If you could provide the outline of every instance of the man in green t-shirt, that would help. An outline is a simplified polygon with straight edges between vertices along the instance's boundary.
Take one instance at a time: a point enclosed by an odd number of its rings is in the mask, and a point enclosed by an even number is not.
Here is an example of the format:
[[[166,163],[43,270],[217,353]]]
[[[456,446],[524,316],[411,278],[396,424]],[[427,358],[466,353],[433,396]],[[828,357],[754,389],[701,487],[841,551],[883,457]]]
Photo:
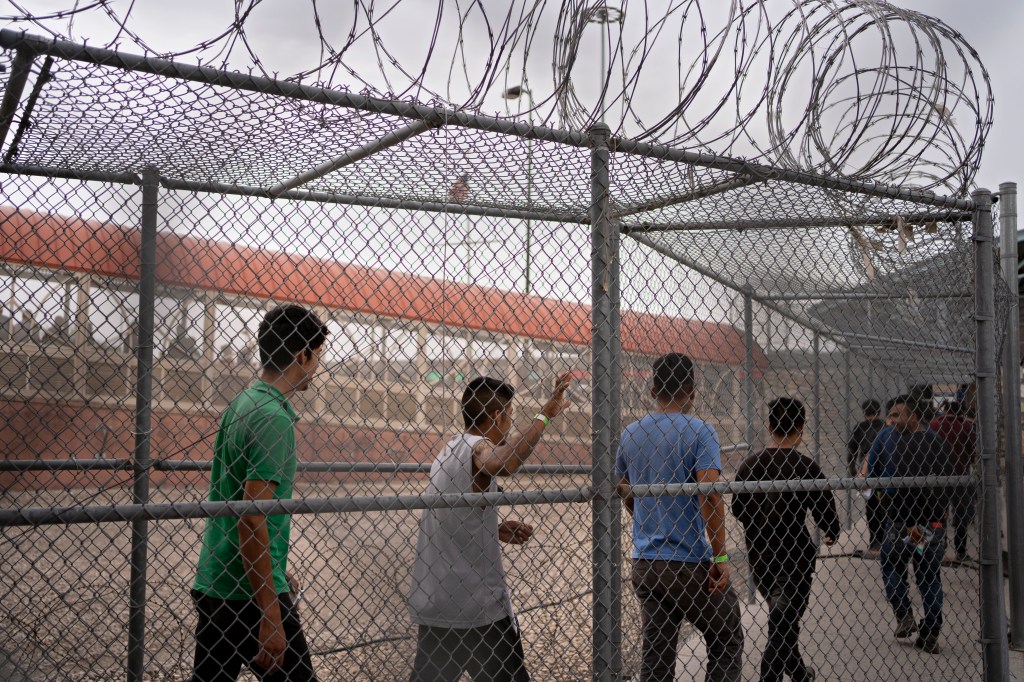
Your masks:
[[[198,612],[193,682],[234,681],[245,664],[265,682],[315,681],[309,651],[290,593],[286,572],[290,527],[290,515],[207,518],[192,595]],[[281,305],[268,312],[259,327],[257,338],[262,370],[260,378],[235,398],[222,417],[215,443],[209,495],[210,501],[290,499],[297,464],[295,428],[296,415],[287,398],[297,391],[306,390],[316,372],[328,329],[312,311],[297,305]]]

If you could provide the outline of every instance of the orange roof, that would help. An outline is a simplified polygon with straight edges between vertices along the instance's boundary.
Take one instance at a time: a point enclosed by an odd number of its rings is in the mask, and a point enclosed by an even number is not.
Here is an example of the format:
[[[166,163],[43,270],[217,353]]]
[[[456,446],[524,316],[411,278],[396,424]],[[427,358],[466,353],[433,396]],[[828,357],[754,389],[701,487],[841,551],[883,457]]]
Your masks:
[[[582,345],[591,345],[591,306],[310,257],[258,249],[160,231],[157,246],[157,278],[162,284],[218,291],[397,318],[417,320],[491,332]],[[0,206],[0,260],[138,280],[139,228]],[[743,335],[730,325],[627,311],[622,311],[622,349],[651,355],[681,351],[700,361],[740,365],[743,361]],[[768,362],[760,348],[755,347],[755,365],[762,370]]]

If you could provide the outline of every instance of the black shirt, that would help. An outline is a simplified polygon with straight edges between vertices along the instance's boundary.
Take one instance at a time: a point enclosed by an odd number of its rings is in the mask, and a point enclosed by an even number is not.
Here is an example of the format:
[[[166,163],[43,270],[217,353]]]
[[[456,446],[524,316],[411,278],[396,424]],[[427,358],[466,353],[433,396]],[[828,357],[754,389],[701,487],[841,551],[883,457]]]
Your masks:
[[[775,571],[790,569],[800,564],[813,563],[817,550],[806,527],[806,513],[810,511],[816,524],[826,536],[838,539],[841,529],[833,493],[826,491],[751,493],[734,494],[731,510],[743,525],[746,543],[755,569]],[[794,449],[770,448],[746,458],[736,474],[736,481],[824,479],[823,473],[815,462]]]
[[[892,475],[897,477],[930,476],[952,476],[952,464],[948,444],[932,430],[923,430],[918,432],[898,433],[892,449]],[[911,526],[944,520],[951,492],[950,488],[898,488],[890,491],[887,501],[887,517],[896,524]]]
[[[884,421],[878,417],[874,419],[861,421],[854,429],[847,444],[848,458],[848,471],[850,476],[857,476],[860,468],[869,451],[871,446],[878,434],[884,426]]]

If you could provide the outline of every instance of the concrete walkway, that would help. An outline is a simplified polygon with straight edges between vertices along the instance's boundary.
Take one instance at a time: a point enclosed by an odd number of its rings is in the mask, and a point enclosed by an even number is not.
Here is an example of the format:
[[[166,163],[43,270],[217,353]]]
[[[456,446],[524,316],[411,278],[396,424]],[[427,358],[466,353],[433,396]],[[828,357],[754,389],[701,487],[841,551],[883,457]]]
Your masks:
[[[844,680],[872,682],[883,680],[932,681],[982,680],[982,654],[979,639],[979,586],[977,565],[947,566],[941,569],[945,596],[943,633],[938,654],[927,654],[912,648],[914,638],[899,641],[893,637],[894,618],[882,591],[880,571],[876,557],[861,558],[853,556],[856,547],[863,544],[861,533],[856,529],[833,548],[822,547],[810,605],[803,621],[801,644],[804,659],[818,671],[818,680]],[[760,662],[766,641],[767,607],[758,596],[752,604],[746,601],[746,588],[741,575],[734,579],[741,596],[746,640],[744,650],[744,680],[757,680]],[[702,638],[691,635],[680,647],[677,680],[703,680],[705,655]],[[910,579],[916,617],[921,615],[920,598]],[[1024,681],[1021,672],[1024,655],[1014,655],[1017,679]]]

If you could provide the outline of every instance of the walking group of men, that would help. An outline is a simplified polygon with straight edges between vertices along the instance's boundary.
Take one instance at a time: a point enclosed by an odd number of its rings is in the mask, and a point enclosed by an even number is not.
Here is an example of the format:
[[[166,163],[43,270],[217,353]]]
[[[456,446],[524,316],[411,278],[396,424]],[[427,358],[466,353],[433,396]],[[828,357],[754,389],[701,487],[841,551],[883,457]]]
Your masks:
[[[885,593],[896,617],[896,638],[906,638],[918,633],[914,646],[930,653],[937,652],[942,620],[943,594],[940,571],[945,552],[947,527],[952,524],[955,550],[958,561],[967,559],[968,529],[974,514],[974,491],[972,486],[960,487],[894,487],[868,491],[866,510],[869,533],[868,554],[878,553]],[[862,404],[865,418],[855,429],[848,444],[850,472],[872,477],[917,477],[966,476],[971,473],[976,446],[973,403],[970,386],[962,386],[955,401],[947,405],[940,415],[934,411],[931,386],[919,386],[887,403],[885,421],[879,417],[880,404],[872,399]],[[909,566],[913,566],[915,582],[921,595],[924,613],[920,623],[914,619],[908,584]]]
[[[707,647],[707,680],[739,680],[744,638],[737,595],[730,582],[725,506],[720,494],[632,496],[631,485],[716,482],[723,471],[716,429],[692,415],[697,377],[690,358],[671,353],[654,362],[651,395],[655,409],[622,433],[615,466],[625,504],[633,518],[634,549],[631,582],[641,606],[643,636],[641,681],[673,680],[679,631],[684,619],[701,631]],[[499,543],[522,544],[531,538],[534,528],[523,521],[501,520],[495,506],[434,507],[422,511],[407,605],[418,630],[412,682],[456,681],[467,671],[474,682],[529,680],[519,628],[506,582]],[[235,681],[244,664],[265,681],[316,680],[291,593],[294,587],[287,571],[290,515],[208,518],[192,593],[198,613],[193,681]],[[288,397],[310,385],[328,330],[311,310],[290,304],[268,312],[257,334],[262,371],[260,379],[233,401],[220,422],[209,489],[211,501],[289,499],[296,468],[295,416]],[[818,550],[805,525],[809,512],[829,545],[841,534],[832,492],[809,490],[796,492],[746,492],[734,495],[731,509],[742,524],[754,581],[769,607],[768,644],[761,661],[761,680],[813,680],[816,672],[802,660],[799,649],[800,622],[808,603]],[[570,374],[557,378],[552,393],[523,431],[513,433],[513,387],[499,380],[481,376],[469,382],[460,401],[465,430],[446,443],[430,468],[428,494],[468,494],[500,491],[497,479],[517,472],[566,405]],[[941,624],[941,583],[928,571],[944,539],[938,503],[927,491],[886,490],[885,516],[893,537],[881,541],[886,592],[898,616],[901,637],[918,628],[929,650]],[[807,415],[799,400],[783,397],[768,403],[770,447],[745,459],[735,478],[740,481],[823,479],[821,468],[798,451]],[[918,435],[916,402],[898,398],[890,407],[893,436],[882,430],[872,439],[867,466],[874,475],[903,475],[935,454],[941,446],[931,430]],[[915,560],[919,588],[927,592],[925,620],[914,625],[906,592],[906,563]],[[916,544],[903,543],[902,529]]]

